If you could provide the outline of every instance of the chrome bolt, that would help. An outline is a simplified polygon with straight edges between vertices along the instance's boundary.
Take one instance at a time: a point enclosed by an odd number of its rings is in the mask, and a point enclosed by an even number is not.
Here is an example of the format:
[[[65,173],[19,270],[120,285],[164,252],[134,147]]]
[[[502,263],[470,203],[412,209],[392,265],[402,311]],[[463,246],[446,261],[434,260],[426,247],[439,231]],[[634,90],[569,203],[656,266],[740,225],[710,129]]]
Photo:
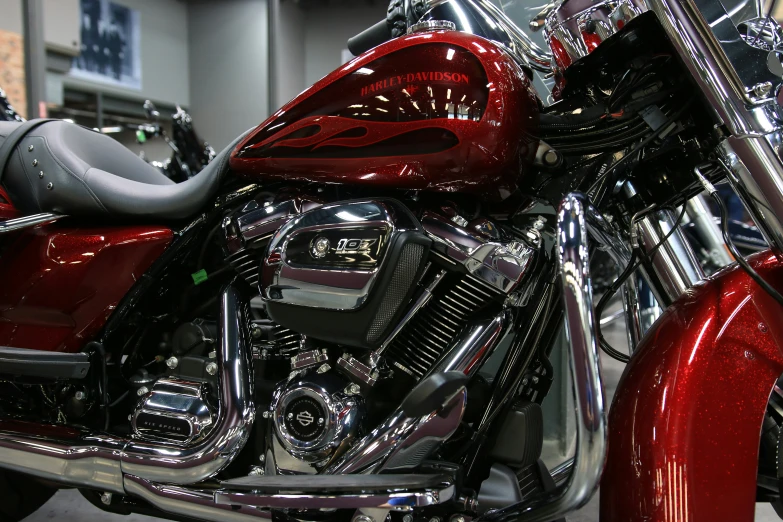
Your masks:
[[[141,386],[137,391],[137,395],[140,396],[146,395],[149,391],[149,389],[145,386]]]
[[[455,514],[457,515],[452,516],[450,520],[450,522],[465,522],[465,518],[464,516],[460,514]]]
[[[464,227],[468,225],[468,221],[460,215],[456,215],[450,219],[450,220],[459,226]]]
[[[266,419],[268,419],[270,417],[271,413],[269,411],[266,411],[262,412],[262,417]]]
[[[347,385],[344,391],[347,395],[356,395],[360,393],[360,388],[358,384],[352,383],[352,384]]]
[[[110,505],[112,500],[112,493],[111,493],[106,492],[102,493],[100,498],[101,502],[105,505]]]
[[[45,172],[41,171],[39,173],[39,178],[42,179],[44,177],[44,173]]]
[[[429,522],[441,522],[441,518],[436,516],[429,519]]]
[[[325,363],[324,363],[317,369],[317,373],[320,374],[322,374],[328,372],[331,368],[329,364]]]
[[[258,466],[252,466],[250,471],[249,474],[251,476],[259,476],[264,475],[264,470],[262,467]]]
[[[168,368],[173,369],[177,368],[179,360],[175,356],[171,356],[173,357],[168,358],[165,363]]]
[[[287,419],[290,420],[294,419],[293,418],[293,413],[288,413],[287,415]]]
[[[545,217],[539,216],[533,224],[534,229],[539,230],[543,229],[546,221]]]
[[[259,456],[259,461],[263,463],[265,462],[265,454],[264,456],[263,454]]]
[[[527,386],[529,382],[528,378],[526,377],[524,378],[523,379],[521,384],[524,386]]]
[[[319,418],[317,422],[318,422],[318,425],[323,425],[325,421],[324,420],[323,418]]]
[[[28,147],[28,151],[31,152],[34,150],[34,146],[33,145],[29,145]]]
[[[413,517],[411,514],[407,514],[403,516],[403,522],[413,522]]]
[[[263,334],[263,330],[259,327],[257,326],[253,326],[251,333],[252,338],[255,339],[259,339],[261,338]]]
[[[312,253],[313,257],[317,258],[321,258],[325,257],[328,253],[331,245],[329,239],[325,237],[318,237],[314,242],[312,248]]]
[[[37,163],[39,163],[37,159],[34,159],[32,162],[32,166],[35,167],[39,164]]]
[[[86,395],[84,391],[77,391],[75,394],[75,398],[80,401],[84,400],[86,397]]]
[[[753,94],[757,97],[765,97],[771,93],[772,89],[772,82],[763,82],[754,86],[752,89]]]
[[[211,362],[207,364],[205,369],[208,374],[212,376],[216,375],[217,371],[217,365],[215,362]]]
[[[50,190],[54,189],[53,188],[53,183],[51,182],[50,181],[47,185],[47,189]]]
[[[531,378],[533,384],[538,384],[539,380],[540,379],[536,376],[533,376],[532,379]]]
[[[354,516],[353,522],[374,522],[373,518],[367,515],[362,514],[355,517]]]

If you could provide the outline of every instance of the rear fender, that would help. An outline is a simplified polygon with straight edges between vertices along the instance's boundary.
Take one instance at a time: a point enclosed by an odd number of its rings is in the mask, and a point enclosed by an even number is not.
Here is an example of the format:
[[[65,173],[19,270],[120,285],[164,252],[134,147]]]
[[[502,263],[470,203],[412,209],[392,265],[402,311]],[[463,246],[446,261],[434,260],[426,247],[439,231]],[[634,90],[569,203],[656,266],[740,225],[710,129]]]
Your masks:
[[[690,290],[666,310],[640,344],[618,387],[610,413],[607,463],[601,485],[601,518],[603,522],[713,521],[753,522],[755,508],[757,464],[761,425],[771,390],[783,371],[783,308],[757,285],[742,269],[733,264]],[[783,266],[768,250],[750,258],[751,265],[777,289],[783,289]]]

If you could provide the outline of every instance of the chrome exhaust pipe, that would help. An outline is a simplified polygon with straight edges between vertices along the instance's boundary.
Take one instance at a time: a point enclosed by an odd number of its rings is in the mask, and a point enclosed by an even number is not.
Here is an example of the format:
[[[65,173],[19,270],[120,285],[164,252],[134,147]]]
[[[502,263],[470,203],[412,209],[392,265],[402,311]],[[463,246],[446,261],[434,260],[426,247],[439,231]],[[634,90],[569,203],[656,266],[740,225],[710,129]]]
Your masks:
[[[237,290],[228,285],[221,294],[220,329],[221,345],[218,351],[218,385],[220,397],[217,422],[211,433],[199,444],[182,448],[110,436],[84,436],[77,431],[66,427],[7,421],[0,421],[0,467],[74,486],[80,486],[121,494],[125,493],[124,475],[129,474],[149,481],[176,484],[193,484],[210,478],[227,466],[244,446],[254,421],[255,409],[252,394],[250,368],[250,339],[246,306]]]

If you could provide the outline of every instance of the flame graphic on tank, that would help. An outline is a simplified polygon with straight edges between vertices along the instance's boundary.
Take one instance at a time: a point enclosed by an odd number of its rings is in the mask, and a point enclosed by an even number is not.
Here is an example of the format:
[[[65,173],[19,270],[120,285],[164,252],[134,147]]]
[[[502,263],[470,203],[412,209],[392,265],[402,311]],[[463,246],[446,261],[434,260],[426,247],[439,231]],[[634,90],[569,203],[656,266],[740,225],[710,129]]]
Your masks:
[[[416,131],[431,129],[444,132],[444,138],[442,146],[431,152],[441,152],[459,144],[459,140],[453,132],[439,124],[437,120],[394,122],[365,121],[337,116],[310,116],[293,123],[264,140],[250,146],[251,149],[264,148],[273,149],[282,147],[315,150],[325,147],[359,148],[375,145],[393,138],[408,135],[415,135]],[[285,138],[307,128],[314,128],[314,134],[303,137]],[[394,155],[401,155],[398,150]]]

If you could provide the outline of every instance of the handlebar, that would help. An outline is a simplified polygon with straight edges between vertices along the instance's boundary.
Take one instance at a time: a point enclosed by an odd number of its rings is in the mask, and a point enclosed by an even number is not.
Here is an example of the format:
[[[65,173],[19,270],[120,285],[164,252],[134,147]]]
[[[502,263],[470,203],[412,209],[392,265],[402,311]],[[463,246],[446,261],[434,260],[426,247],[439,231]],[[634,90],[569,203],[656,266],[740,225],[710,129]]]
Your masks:
[[[347,45],[351,53],[357,56],[374,47],[392,39],[391,30],[386,19],[384,19],[358,34],[348,40]]]

